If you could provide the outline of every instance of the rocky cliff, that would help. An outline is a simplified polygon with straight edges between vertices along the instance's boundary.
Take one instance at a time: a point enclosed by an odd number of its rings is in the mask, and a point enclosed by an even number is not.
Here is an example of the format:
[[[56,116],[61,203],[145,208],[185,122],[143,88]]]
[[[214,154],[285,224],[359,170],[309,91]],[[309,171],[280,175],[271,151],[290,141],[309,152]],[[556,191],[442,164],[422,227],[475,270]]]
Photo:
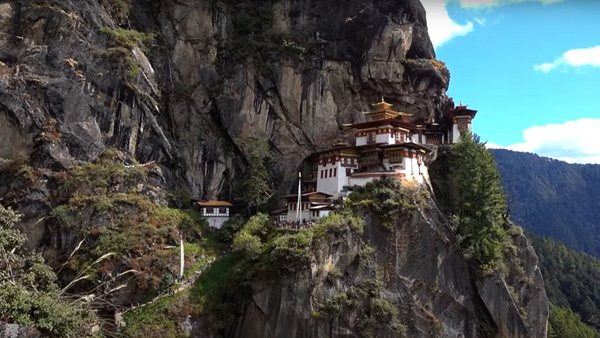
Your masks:
[[[343,135],[342,124],[362,119],[362,113],[382,95],[398,109],[413,112],[415,120],[434,118],[449,108],[453,102],[445,95],[450,75],[442,63],[436,60],[427,34],[424,9],[418,1],[358,0],[341,3],[334,1],[183,1],[101,0],[85,1],[55,0],[13,1],[1,0],[0,5],[0,163],[18,160],[36,177],[34,185],[21,185],[8,178],[0,181],[0,198],[24,214],[23,230],[30,235],[30,247],[41,246],[48,212],[57,205],[51,198],[52,176],[83,162],[95,160],[106,147],[126,150],[141,163],[157,162],[166,178],[163,184],[172,191],[181,190],[196,198],[230,198],[232,183],[244,168],[251,137],[266,141],[273,155],[270,176],[280,193],[287,190],[297,168],[312,151],[326,147]]]
[[[99,163],[106,148],[118,148],[128,153],[127,161],[112,169],[122,174],[139,163],[149,163],[150,184],[132,188],[144,194],[143,202],[150,221],[157,205],[165,206],[170,200],[163,191],[183,191],[196,198],[230,198],[232,182],[239,178],[251,152],[249,139],[258,139],[269,145],[274,164],[269,173],[280,193],[287,190],[295,172],[306,156],[344,136],[342,124],[361,120],[370,103],[384,97],[398,109],[412,113],[415,121],[437,119],[454,105],[446,95],[450,72],[436,58],[427,34],[424,9],[417,0],[369,0],[329,1],[317,0],[221,0],[0,0],[0,167],[0,203],[13,206],[26,216],[20,226],[28,235],[30,247],[44,250],[47,255],[67,255],[80,241],[71,228],[56,222],[56,208],[73,199],[102,203],[94,187],[70,196],[61,190],[65,176],[77,176],[87,162]],[[386,320],[381,335],[448,336],[541,336],[545,334],[544,297],[538,270],[525,272],[530,278],[510,290],[507,277],[474,282],[437,207],[429,200],[427,208],[400,218],[391,236],[383,232],[374,220],[368,219],[364,236],[351,234],[317,244],[311,268],[276,284],[253,284],[251,302],[242,303],[235,336],[274,336],[287,331],[300,338],[317,335],[350,336],[373,330],[373,325]],[[118,184],[105,186],[102,195],[121,198],[111,207],[120,211],[110,218],[87,203],[69,211],[74,224],[89,225],[96,235],[103,232],[103,220],[127,221],[128,210],[137,217],[138,209],[122,206],[133,202],[123,189],[125,177],[117,177]],[[373,257],[365,266],[356,263],[364,242],[373,247]],[[150,238],[148,246],[170,244],[177,236],[170,233]],[[329,302],[333,296],[352,298],[351,289],[359,293],[354,306]],[[153,283],[158,284],[164,263],[149,270]],[[525,241],[518,246],[530,265],[535,261]],[[356,304],[368,305],[372,313],[362,322]],[[310,312],[312,301],[324,305],[322,314]],[[103,171],[105,182],[111,182],[111,171]],[[399,313],[387,311],[390,304],[399,306]],[[334,268],[342,274],[336,277],[326,272]],[[365,297],[373,297],[379,301],[366,304]],[[336,317],[326,309],[343,311]],[[112,222],[110,232],[121,228]]]
[[[382,205],[363,210],[364,229],[351,227],[330,229],[322,239],[316,229],[308,263],[294,273],[288,272],[273,280],[264,280],[264,274],[252,279],[248,299],[242,303],[237,325],[229,335],[239,337],[400,337],[545,337],[548,312],[547,300],[536,256],[526,239],[516,232],[511,238],[518,250],[507,258],[508,274],[479,276],[470,269],[445,218],[431,198],[425,187],[417,190],[405,187],[393,187],[403,193],[388,195],[385,201],[371,200],[371,195],[357,204],[372,203]],[[396,201],[407,200],[403,207]]]
[[[445,95],[449,77],[443,64],[434,60],[434,53],[427,35],[424,10],[418,1],[355,1],[340,3],[332,1],[131,1],[129,11],[124,0],[85,1],[37,0],[33,1],[1,1],[0,8],[1,138],[0,157],[28,156],[36,151],[37,164],[57,168],[70,166],[74,161],[94,159],[106,146],[129,150],[141,162],[156,161],[177,174],[196,197],[228,196],[230,181],[244,161],[244,138],[253,137],[268,141],[280,166],[272,173],[285,182],[309,152],[329,145],[341,132],[341,125],[363,117],[359,114],[382,95],[398,108],[414,113],[417,119],[429,118],[442,113],[452,103]],[[40,137],[50,118],[58,121],[56,139]],[[155,34],[152,43],[128,35],[124,29]]]

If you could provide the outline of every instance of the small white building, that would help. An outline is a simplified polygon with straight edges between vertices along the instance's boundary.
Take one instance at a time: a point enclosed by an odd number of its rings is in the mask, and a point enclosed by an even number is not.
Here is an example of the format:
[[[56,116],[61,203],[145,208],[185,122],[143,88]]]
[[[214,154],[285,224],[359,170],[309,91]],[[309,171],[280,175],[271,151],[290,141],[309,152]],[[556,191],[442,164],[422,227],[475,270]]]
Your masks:
[[[230,216],[230,209],[233,205],[227,201],[209,200],[211,201],[198,201],[196,206],[200,209],[201,216],[207,220],[210,227],[219,229],[223,226],[224,222],[228,220]]]
[[[343,190],[343,187],[348,185],[348,178],[359,169],[359,153],[355,151],[355,147],[351,147],[343,144],[338,144],[333,148],[318,155],[318,164],[316,167],[316,173],[312,174],[316,176],[316,191],[331,195],[334,198],[339,197],[339,193]]]
[[[284,196],[286,203],[286,209],[285,218],[279,216],[278,220],[289,222],[301,221],[300,222],[314,221],[322,217],[326,216],[332,211],[334,207],[332,199],[332,195],[321,192],[305,192],[300,195],[300,204],[298,204],[298,194]]]

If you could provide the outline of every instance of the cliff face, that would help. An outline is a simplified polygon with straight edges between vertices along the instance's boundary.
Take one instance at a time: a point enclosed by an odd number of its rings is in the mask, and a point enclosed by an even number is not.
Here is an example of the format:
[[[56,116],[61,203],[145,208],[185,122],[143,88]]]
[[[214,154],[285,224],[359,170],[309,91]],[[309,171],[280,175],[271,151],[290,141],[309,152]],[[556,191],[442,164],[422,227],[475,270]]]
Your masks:
[[[415,210],[394,213],[392,224],[384,225],[376,215],[367,212],[364,234],[348,231],[328,236],[317,242],[312,249],[310,267],[275,281],[253,283],[249,297],[242,305],[235,332],[236,337],[353,337],[362,336],[395,337],[545,337],[548,306],[540,271],[531,260],[536,257],[524,236],[515,235],[514,240],[519,252],[508,262],[510,271],[517,271],[517,265],[530,266],[526,270],[506,276],[478,277],[470,270],[443,215],[431,199],[425,198]],[[387,303],[399,312],[386,312]],[[415,195],[415,201],[424,196]]]
[[[342,135],[342,125],[363,118],[361,113],[382,95],[398,109],[412,112],[416,120],[431,118],[444,112],[453,103],[445,95],[450,75],[443,64],[433,59],[434,53],[426,32],[425,13],[419,1],[355,0],[341,4],[335,1],[131,1],[129,11],[119,5],[128,1],[87,1],[51,0],[13,1],[1,0],[0,5],[0,163],[17,158],[31,165],[37,178],[34,186],[18,186],[11,180],[0,181],[0,197],[25,214],[23,230],[30,234],[31,246],[39,246],[46,223],[45,217],[54,204],[49,198],[49,174],[67,169],[80,162],[94,160],[107,146],[127,150],[141,163],[156,161],[162,168],[168,188],[188,190],[194,198],[230,198],[231,188],[249,152],[247,138],[264,140],[270,146],[274,165],[269,172],[280,193],[287,190],[297,168],[312,151],[325,148]],[[155,34],[152,44],[146,41],[119,26]]]
[[[47,215],[62,202],[54,199],[60,176],[75,165],[95,160],[107,148],[124,149],[140,163],[156,162],[160,188],[172,191],[182,186],[199,198],[230,198],[231,182],[238,178],[249,152],[247,138],[265,140],[274,155],[270,174],[281,192],[287,190],[298,166],[309,153],[326,147],[343,134],[341,125],[363,119],[361,112],[383,96],[398,109],[412,113],[415,121],[437,118],[454,105],[445,94],[449,79],[448,69],[436,59],[427,34],[424,9],[417,0],[297,0],[248,1],[178,0],[0,0],[0,166],[9,161],[19,164],[11,174],[0,173],[0,201],[26,214],[20,226],[28,235],[29,245],[57,255],[70,252],[79,240],[69,228],[58,228]],[[544,296],[538,270],[526,272],[527,280],[515,279],[515,284],[503,278],[475,283],[438,209],[431,200],[426,208],[399,218],[391,235],[369,218],[364,236],[352,234],[320,243],[314,251],[312,267],[275,285],[256,283],[250,301],[244,303],[233,335],[241,337],[296,336],[355,336],[371,327],[359,318],[360,308],[341,305],[337,319],[311,312],[313,303],[326,304],[334,296],[347,293],[352,286],[364,298],[377,294],[378,303],[370,304],[373,315],[369,320],[384,320],[390,313],[377,313],[391,303],[399,306],[401,322],[383,325],[382,336],[401,336],[404,327],[408,336],[493,336],[497,333],[518,337],[545,335]],[[365,266],[356,262],[365,242],[374,248],[373,256]],[[73,224],[87,224],[97,219],[87,213],[78,213]],[[535,265],[526,242],[518,247],[531,258],[526,263]],[[503,284],[517,285],[518,302]],[[163,195],[151,202],[166,204]],[[333,267],[342,276],[332,277]],[[518,310],[525,305],[527,317]]]
[[[0,8],[1,137],[0,158],[11,158],[19,154],[27,156],[35,150],[41,165],[69,167],[75,160],[93,160],[106,146],[127,149],[142,162],[155,160],[177,173],[198,197],[215,197],[228,194],[229,182],[236,174],[236,164],[245,158],[244,138],[255,137],[270,143],[279,165],[273,174],[286,182],[294,170],[311,151],[329,145],[341,132],[341,125],[362,118],[360,113],[381,96],[420,119],[440,114],[450,103],[445,94],[449,75],[442,64],[432,61],[434,53],[426,32],[424,9],[417,1],[352,1],[341,4],[333,1],[216,2],[212,1],[132,1],[129,16],[118,11],[114,1],[35,0],[31,1],[1,1]],[[154,43],[143,49],[133,44],[125,44],[125,50],[117,50],[114,37],[100,30],[113,29],[126,23],[137,30],[157,34]],[[57,120],[60,138],[50,146],[41,146],[34,141],[51,117]]]

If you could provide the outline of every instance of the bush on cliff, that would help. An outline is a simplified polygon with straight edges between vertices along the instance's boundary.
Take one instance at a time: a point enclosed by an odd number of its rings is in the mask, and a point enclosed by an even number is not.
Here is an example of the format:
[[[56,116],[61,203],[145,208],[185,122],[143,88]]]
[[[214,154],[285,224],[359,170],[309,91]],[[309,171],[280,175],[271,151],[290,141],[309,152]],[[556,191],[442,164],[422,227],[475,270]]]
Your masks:
[[[82,299],[66,297],[56,284],[56,275],[50,267],[44,264],[43,258],[37,254],[26,254],[23,246],[26,240],[25,236],[13,226],[21,217],[13,211],[0,205],[0,266],[0,322],[6,322],[35,327],[47,335],[63,337],[80,337],[89,335],[89,329],[95,320],[95,315]]]
[[[429,196],[426,190],[405,186],[396,179],[386,178],[381,178],[368,183],[362,187],[356,187],[350,196],[352,206],[355,211],[370,211],[373,216],[377,218],[379,222],[385,229],[389,231],[393,230],[395,223],[403,212],[411,211],[424,206],[425,202]]]
[[[178,269],[177,253],[170,247],[179,244],[180,231],[186,240],[200,242],[206,223],[195,211],[170,208],[162,203],[168,194],[157,187],[149,184],[147,171],[152,170],[151,166],[139,165],[125,154],[113,149],[107,149],[96,161],[77,166],[62,174],[52,200],[57,201],[51,214],[53,223],[63,229],[68,229],[77,240],[83,240],[79,249],[70,257],[64,270],[80,271],[102,256],[111,253],[111,255],[87,271],[91,280],[112,280],[115,287],[132,276],[120,274],[126,272],[134,273],[139,289],[150,291],[158,291],[163,277]],[[186,255],[187,263],[191,263],[201,256],[201,252],[194,255]]]

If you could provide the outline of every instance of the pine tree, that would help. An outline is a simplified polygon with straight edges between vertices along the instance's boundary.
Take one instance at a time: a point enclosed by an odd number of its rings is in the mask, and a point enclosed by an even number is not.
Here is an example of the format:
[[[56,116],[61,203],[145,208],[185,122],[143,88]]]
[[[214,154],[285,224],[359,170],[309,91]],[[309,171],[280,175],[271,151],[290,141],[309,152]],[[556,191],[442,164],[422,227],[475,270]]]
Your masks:
[[[504,227],[507,210],[507,203],[496,166],[493,158],[478,137],[465,133],[451,149],[452,158],[451,163],[451,179],[456,195],[454,203],[454,225],[456,226],[460,243],[467,257],[475,262],[484,273],[488,273],[497,269],[503,260],[503,252],[506,233]]]
[[[240,177],[234,186],[234,197],[236,201],[246,206],[248,215],[253,214],[260,207],[267,203],[273,194],[273,187],[267,165],[270,160],[270,154],[268,145],[266,142],[251,138],[245,140],[247,151],[247,164]]]

